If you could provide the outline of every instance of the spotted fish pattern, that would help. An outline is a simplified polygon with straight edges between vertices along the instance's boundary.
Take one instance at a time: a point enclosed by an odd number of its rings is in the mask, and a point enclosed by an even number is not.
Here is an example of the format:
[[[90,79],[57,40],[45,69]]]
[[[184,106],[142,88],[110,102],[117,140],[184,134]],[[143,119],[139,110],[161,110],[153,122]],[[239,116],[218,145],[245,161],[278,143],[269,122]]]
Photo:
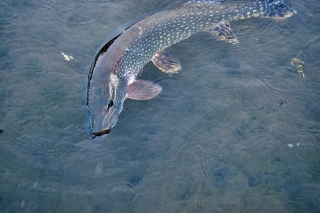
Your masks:
[[[151,61],[161,70],[168,73],[174,73],[181,69],[181,65],[178,58],[166,50],[166,48],[182,40],[186,39],[193,34],[201,31],[210,33],[214,36],[218,37],[222,37],[226,40],[236,39],[229,22],[253,17],[270,18],[280,20],[288,18],[296,12],[291,6],[282,0],[237,1],[209,0],[190,0],[185,2],[175,3],[165,8],[146,14],[131,21],[123,25],[114,31],[106,40],[94,57],[89,73],[87,89],[87,99],[88,125],[90,134],[92,138],[108,134],[116,123],[119,116],[122,110],[125,98],[129,98],[137,100],[145,100],[150,99],[158,95],[162,89],[160,85],[149,81],[142,80],[137,78],[142,69],[147,62]]]

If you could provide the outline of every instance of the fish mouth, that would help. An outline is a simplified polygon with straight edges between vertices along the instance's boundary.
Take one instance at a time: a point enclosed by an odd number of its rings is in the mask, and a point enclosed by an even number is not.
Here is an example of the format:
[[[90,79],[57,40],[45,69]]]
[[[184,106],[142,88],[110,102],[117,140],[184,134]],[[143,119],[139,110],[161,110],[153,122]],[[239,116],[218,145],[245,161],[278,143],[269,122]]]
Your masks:
[[[93,135],[93,138],[99,136],[100,136],[110,133],[111,129],[111,126],[108,126],[108,127],[102,130],[102,131],[90,133]]]

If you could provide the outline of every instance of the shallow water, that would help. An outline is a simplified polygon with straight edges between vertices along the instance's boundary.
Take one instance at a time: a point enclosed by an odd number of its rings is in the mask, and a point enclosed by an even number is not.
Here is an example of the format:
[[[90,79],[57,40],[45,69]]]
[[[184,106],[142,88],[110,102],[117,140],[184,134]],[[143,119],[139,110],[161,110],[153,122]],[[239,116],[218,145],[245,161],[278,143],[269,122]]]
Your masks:
[[[0,201],[0,212],[250,212],[320,212],[320,112],[319,107],[320,89],[320,6],[317,0],[289,1],[299,13],[284,21],[278,22],[267,19],[249,19],[231,23],[240,44],[231,44],[212,38],[209,34],[199,33],[173,46],[169,50],[178,55],[183,69],[177,74],[170,76],[157,70],[152,64],[147,64],[141,78],[155,81],[163,86],[163,92],[157,97],[149,101],[126,100],[123,111],[116,126],[108,137],[91,141],[83,126],[85,119],[85,87],[91,60],[98,47],[115,28],[143,13],[166,6],[171,0],[153,1],[121,0],[94,0],[88,1],[34,0],[26,1],[8,0],[0,3],[0,130]],[[298,73],[298,64],[302,66],[305,78]],[[297,58],[305,63],[289,63],[293,58]],[[61,53],[74,58],[67,61]]]

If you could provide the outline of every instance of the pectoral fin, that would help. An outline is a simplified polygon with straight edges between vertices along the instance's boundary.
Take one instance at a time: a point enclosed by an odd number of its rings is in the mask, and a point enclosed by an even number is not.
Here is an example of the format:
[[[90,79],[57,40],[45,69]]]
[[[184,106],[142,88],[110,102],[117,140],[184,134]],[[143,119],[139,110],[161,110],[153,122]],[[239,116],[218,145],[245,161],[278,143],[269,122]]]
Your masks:
[[[230,43],[239,43],[237,39],[237,38],[233,32],[232,28],[230,27],[230,23],[227,21],[220,21],[219,23],[215,25],[204,30],[206,32],[213,34],[211,35],[217,37],[218,40],[223,40]]]
[[[154,83],[150,81],[142,80],[135,80],[133,83],[128,86],[127,97],[128,98],[136,100],[147,100],[153,98],[159,94],[162,90],[162,87],[158,84]]]
[[[152,59],[152,62],[162,71],[166,73],[174,73],[181,69],[181,65],[179,60],[178,57],[168,51],[164,50],[157,52]]]

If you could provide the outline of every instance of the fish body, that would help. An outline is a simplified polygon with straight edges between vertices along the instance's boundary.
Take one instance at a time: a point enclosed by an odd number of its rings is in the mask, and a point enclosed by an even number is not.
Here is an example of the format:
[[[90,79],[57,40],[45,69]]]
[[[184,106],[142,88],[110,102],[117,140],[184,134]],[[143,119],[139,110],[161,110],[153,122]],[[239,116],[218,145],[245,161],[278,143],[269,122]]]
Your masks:
[[[290,17],[295,11],[286,3],[282,0],[242,1],[237,1],[225,2],[221,0],[189,0],[191,1],[177,3],[162,9],[147,14],[130,21],[114,31],[107,39],[94,57],[89,74],[87,92],[87,106],[89,129],[90,134],[93,138],[97,136],[108,134],[116,123],[122,109],[125,98],[140,100],[145,100],[150,99],[158,95],[161,91],[161,86],[152,82],[136,79],[146,63],[151,61],[164,72],[173,73],[181,69],[180,63],[177,57],[167,52],[166,48],[178,42],[187,38],[193,34],[202,31],[211,33],[214,36],[227,38],[225,40],[231,40],[235,38],[229,22],[241,19],[256,17],[266,18],[283,19]]]

